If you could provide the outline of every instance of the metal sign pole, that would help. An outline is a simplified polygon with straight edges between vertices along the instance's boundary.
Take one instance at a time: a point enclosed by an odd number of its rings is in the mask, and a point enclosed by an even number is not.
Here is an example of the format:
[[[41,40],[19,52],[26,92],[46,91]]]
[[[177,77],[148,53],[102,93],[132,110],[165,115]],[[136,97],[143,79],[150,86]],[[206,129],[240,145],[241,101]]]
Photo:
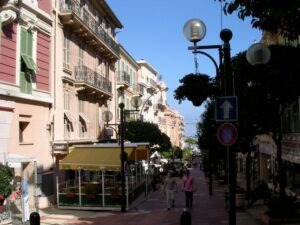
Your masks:
[[[232,160],[235,158],[235,154],[234,151],[230,150],[229,146],[227,146],[228,165],[228,178],[229,190],[228,188],[229,194],[229,225],[236,225],[236,213],[235,194],[235,188],[236,184],[235,175],[235,160]]]

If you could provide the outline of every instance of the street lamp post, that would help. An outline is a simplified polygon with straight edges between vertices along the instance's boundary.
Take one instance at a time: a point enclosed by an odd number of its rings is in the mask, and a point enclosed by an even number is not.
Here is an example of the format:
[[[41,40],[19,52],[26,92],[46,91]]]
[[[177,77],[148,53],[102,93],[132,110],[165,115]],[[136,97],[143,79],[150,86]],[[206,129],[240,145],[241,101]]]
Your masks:
[[[224,76],[222,76],[223,71],[221,67],[222,61],[223,52],[222,51],[222,45],[215,45],[197,46],[197,42],[202,40],[205,37],[206,33],[206,27],[204,23],[200,20],[198,19],[191,19],[185,23],[183,30],[184,35],[186,39],[192,42],[193,42],[193,46],[189,46],[187,50],[192,50],[196,58],[196,54],[200,54],[204,55],[210,59],[214,65],[216,70],[216,77],[219,81],[221,79],[220,85],[222,88],[224,81]],[[212,195],[212,158],[212,154],[209,150],[208,160],[209,158],[209,194]],[[201,50],[205,50],[206,49],[218,49],[219,55],[219,66],[213,57],[207,53]],[[197,74],[198,72],[198,65],[195,61],[196,71]]]
[[[132,110],[125,110],[124,107],[125,106],[124,103],[120,103],[119,105],[120,111],[120,146],[121,152],[120,156],[121,160],[121,212],[125,212],[126,210],[125,187],[125,162],[127,159],[127,155],[125,151],[124,145],[125,129],[125,124],[126,120],[125,119],[126,115],[132,113],[132,112],[135,113],[139,112],[138,108],[139,108],[141,104],[141,100],[139,96],[136,96],[131,99],[131,105],[136,109]]]
[[[169,90],[168,89],[167,86],[166,88],[154,91],[154,92],[149,95],[142,105],[139,113],[140,115],[140,120],[143,121],[144,119],[142,114],[143,112],[143,110],[150,99],[152,97],[160,92],[165,91]]]
[[[152,96],[156,95],[159,91],[154,91],[153,93],[149,95],[147,99],[146,99],[141,107],[140,112],[140,119],[142,122],[144,118],[143,117],[142,112],[145,106],[148,102]]]
[[[132,110],[128,110],[123,108],[125,107],[124,103],[120,103],[119,105],[120,111],[120,124],[108,124],[108,122],[112,119],[112,115],[110,111],[105,111],[103,114],[103,118],[107,123],[107,125],[117,125],[118,127],[119,140],[120,150],[121,170],[121,212],[126,212],[126,205],[125,184],[125,163],[127,160],[127,154],[125,151],[124,141],[125,133],[125,129],[126,115],[132,113],[138,113],[139,111],[138,107],[139,108],[141,104],[141,100],[139,96],[135,96],[131,98],[131,105],[136,109]]]
[[[121,212],[125,212],[126,210],[125,189],[125,169],[124,164],[127,159],[127,155],[125,154],[124,143],[124,122],[125,124],[124,117],[124,103],[120,103],[119,105],[120,111],[120,144],[121,152],[120,156],[121,160]]]
[[[114,124],[108,123],[113,119],[113,115],[111,111],[107,110],[102,113],[102,117],[103,121],[107,122],[105,124],[105,126],[112,129],[116,132],[118,139],[118,143],[120,143],[120,132],[119,134],[120,128],[120,124]],[[116,129],[113,127],[111,126],[117,126],[117,129]]]
[[[201,41],[205,37],[206,31],[206,26],[201,20],[197,19],[191,19],[185,23],[183,30],[185,36],[189,41],[193,42],[193,46],[188,47],[188,49],[193,51],[195,54],[199,53],[205,55],[212,61],[216,68],[216,74],[217,78],[221,78],[221,84],[220,86],[223,91],[225,96],[232,95],[234,94],[234,90],[231,67],[230,45],[229,41],[231,40],[232,36],[232,32],[228,29],[223,29],[220,34],[220,38],[223,40],[223,45],[217,45],[197,46],[197,42]],[[236,187],[235,178],[235,155],[233,151],[229,151],[228,147],[228,166],[229,174],[228,178],[229,188],[229,225],[236,225],[236,217],[235,194],[235,185]],[[219,67],[215,60],[210,55],[205,52],[201,51],[203,49],[219,49]],[[209,175],[210,173],[209,191],[211,195],[212,190],[211,165],[209,165],[210,170]],[[197,63],[195,62],[196,69],[196,73],[198,72]],[[209,157],[211,161],[211,154]]]

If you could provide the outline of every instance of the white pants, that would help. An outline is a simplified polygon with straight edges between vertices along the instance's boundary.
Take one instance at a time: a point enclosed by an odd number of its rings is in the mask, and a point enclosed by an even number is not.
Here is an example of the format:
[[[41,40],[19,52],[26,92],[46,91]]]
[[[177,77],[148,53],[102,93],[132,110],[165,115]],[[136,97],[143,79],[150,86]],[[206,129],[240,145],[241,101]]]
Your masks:
[[[24,216],[23,220],[24,220],[23,222],[29,221],[30,219],[29,204],[29,195],[24,195],[26,196],[22,196],[22,200],[23,214],[23,218]]]
[[[166,190],[166,197],[167,203],[167,207],[170,208],[173,206],[173,203],[175,199],[175,194],[174,190]]]

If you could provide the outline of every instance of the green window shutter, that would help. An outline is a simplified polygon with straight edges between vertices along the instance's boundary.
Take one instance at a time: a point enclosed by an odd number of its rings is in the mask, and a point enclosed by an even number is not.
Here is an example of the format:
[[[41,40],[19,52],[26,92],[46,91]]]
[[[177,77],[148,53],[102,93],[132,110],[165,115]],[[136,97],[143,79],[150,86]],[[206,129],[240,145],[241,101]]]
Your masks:
[[[20,72],[20,89],[22,93],[26,93],[26,86],[27,86],[25,77],[25,73],[24,72]]]
[[[23,27],[21,30],[21,54],[23,55],[27,55],[27,32]]]
[[[33,40],[32,33],[27,31],[23,28],[21,30],[21,57],[25,64],[27,68],[36,72],[37,71],[37,67],[32,57]]]
[[[27,55],[31,57],[32,57],[33,40],[32,33],[33,32],[27,32]]]
[[[24,93],[31,94],[32,92],[32,88],[31,73],[20,72],[20,89],[22,93]]]
[[[34,63],[32,58],[26,55],[21,55],[21,57],[23,60],[27,68],[31,70],[35,70],[35,66],[33,65],[36,65],[31,63]]]
[[[30,68],[28,67],[30,69],[36,72],[37,72],[37,67],[32,57],[33,49],[33,33],[31,32],[27,32],[27,55],[29,59],[31,66]]]

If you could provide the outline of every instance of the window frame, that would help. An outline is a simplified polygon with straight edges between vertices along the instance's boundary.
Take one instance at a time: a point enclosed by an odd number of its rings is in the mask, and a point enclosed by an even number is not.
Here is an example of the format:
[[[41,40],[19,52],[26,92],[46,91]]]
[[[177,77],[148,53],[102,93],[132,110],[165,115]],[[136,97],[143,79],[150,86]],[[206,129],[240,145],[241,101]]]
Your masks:
[[[66,69],[70,69],[70,41],[67,36],[64,36],[63,45],[63,67]]]

